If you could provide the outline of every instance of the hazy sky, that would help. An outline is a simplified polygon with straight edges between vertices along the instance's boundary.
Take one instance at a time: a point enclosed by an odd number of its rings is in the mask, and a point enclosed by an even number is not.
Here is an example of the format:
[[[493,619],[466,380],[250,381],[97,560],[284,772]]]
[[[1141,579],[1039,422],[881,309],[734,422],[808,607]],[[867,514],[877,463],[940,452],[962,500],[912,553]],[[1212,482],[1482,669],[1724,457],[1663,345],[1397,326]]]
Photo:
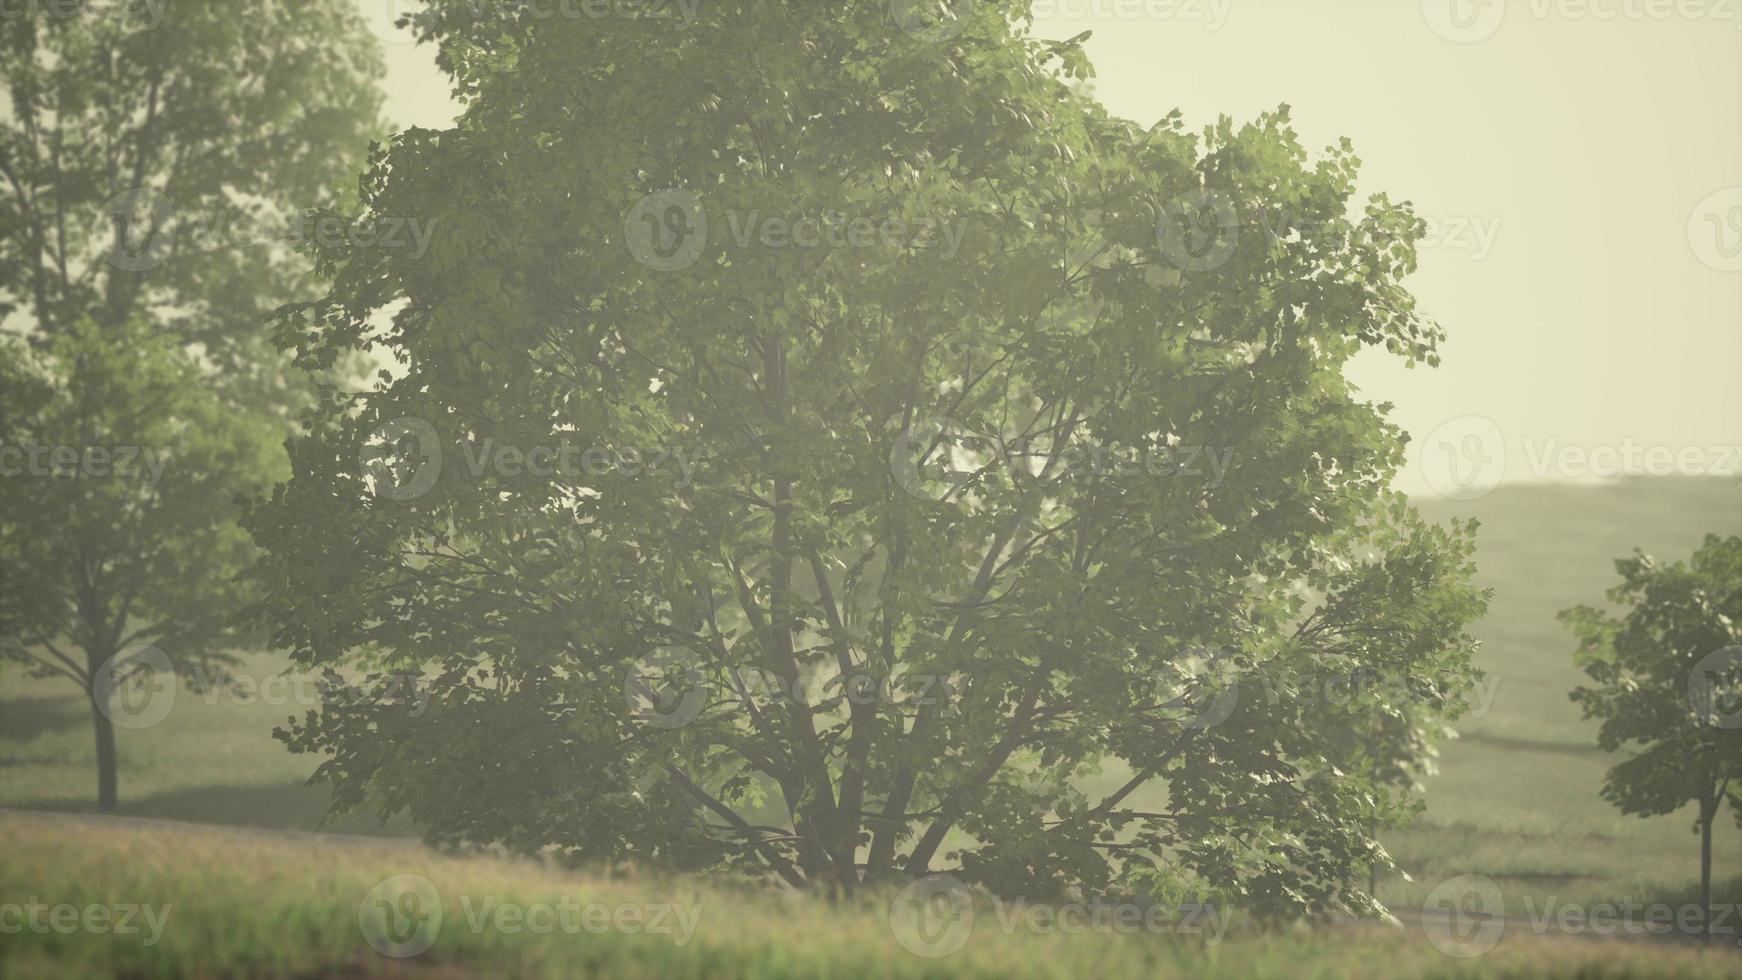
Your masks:
[[[1036,0],[1039,33],[1058,38],[1090,30],[1098,96],[1115,112],[1147,125],[1177,107],[1195,129],[1226,113],[1240,121],[1287,101],[1309,149],[1349,136],[1364,161],[1363,189],[1413,201],[1431,229],[1412,289],[1449,334],[1441,369],[1406,371],[1382,355],[1362,359],[1354,375],[1368,396],[1396,404],[1393,418],[1416,438],[1403,489],[1467,497],[1494,479],[1578,479],[1626,468],[1646,472],[1741,471],[1742,439],[1742,0],[1080,0]],[[407,0],[358,0],[387,43],[389,113],[399,125],[445,126],[456,112],[428,46],[414,46],[387,25]],[[577,0],[531,0],[555,8]]]

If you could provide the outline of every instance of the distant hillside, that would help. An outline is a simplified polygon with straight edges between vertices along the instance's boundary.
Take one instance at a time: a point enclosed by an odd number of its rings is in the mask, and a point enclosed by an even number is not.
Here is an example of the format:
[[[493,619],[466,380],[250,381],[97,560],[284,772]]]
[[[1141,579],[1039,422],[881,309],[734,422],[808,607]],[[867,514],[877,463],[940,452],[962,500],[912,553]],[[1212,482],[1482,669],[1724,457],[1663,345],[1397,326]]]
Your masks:
[[[1572,661],[1573,640],[1555,618],[1557,611],[1579,603],[1597,604],[1618,580],[1613,563],[1639,548],[1666,562],[1687,558],[1708,533],[1742,534],[1742,482],[1724,479],[1636,478],[1604,484],[1527,484],[1501,487],[1483,499],[1464,503],[1422,499],[1415,502],[1425,517],[1437,521],[1473,517],[1481,520],[1477,561],[1480,582],[1496,591],[1487,617],[1475,631],[1484,643],[1480,664],[1500,680],[1489,715],[1459,726],[1467,734],[1500,739],[1519,738],[1585,745],[1594,737],[1594,726],[1580,721],[1578,708],[1565,693],[1584,678]]]
[[[1639,478],[1598,485],[1530,484],[1503,487],[1472,502],[1417,501],[1425,516],[1438,521],[1472,516],[1481,520],[1477,560],[1480,581],[1495,590],[1488,617],[1473,630],[1484,643],[1478,662],[1490,675],[1483,693],[1493,700],[1457,723],[1462,738],[1444,747],[1440,774],[1428,785],[1428,809],[1415,828],[1389,842],[1415,883],[1393,880],[1380,888],[1383,900],[1404,906],[1450,875],[1479,872],[1499,880],[1510,904],[1527,897],[1567,901],[1668,896],[1682,893],[1699,875],[1691,811],[1649,820],[1625,816],[1598,796],[1604,772],[1617,760],[1595,747],[1596,723],[1583,721],[1567,694],[1586,678],[1573,662],[1574,642],[1555,617],[1558,611],[1578,603],[1599,604],[1618,579],[1612,563],[1639,548],[1663,561],[1685,560],[1708,533],[1742,533],[1742,483],[1729,479]],[[1733,901],[1742,900],[1742,834],[1727,820],[1714,838],[1715,871]]]

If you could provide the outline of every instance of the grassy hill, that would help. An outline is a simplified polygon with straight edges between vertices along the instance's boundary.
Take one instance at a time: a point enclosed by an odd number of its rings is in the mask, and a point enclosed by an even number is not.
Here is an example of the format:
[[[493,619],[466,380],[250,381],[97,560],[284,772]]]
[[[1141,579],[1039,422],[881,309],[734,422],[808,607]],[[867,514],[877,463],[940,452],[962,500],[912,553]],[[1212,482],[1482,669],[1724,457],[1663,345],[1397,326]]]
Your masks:
[[[1479,873],[1494,877],[1509,900],[1653,899],[1683,893],[1699,876],[1693,810],[1648,820],[1623,815],[1597,796],[1605,772],[1615,760],[1595,747],[1597,723],[1584,721],[1566,693],[1586,679],[1571,659],[1575,643],[1554,615],[1577,603],[1599,604],[1618,579],[1612,563],[1637,547],[1663,560],[1686,559],[1707,533],[1742,534],[1742,486],[1724,479],[1635,479],[1600,485],[1545,484],[1502,487],[1481,501],[1423,504],[1427,517],[1475,516],[1481,520],[1477,561],[1480,581],[1496,591],[1487,617],[1474,632],[1484,641],[1479,663],[1490,675],[1491,704],[1459,722],[1460,739],[1444,747],[1440,775],[1429,784],[1426,813],[1411,830],[1390,842],[1416,883],[1388,882],[1380,896],[1388,902],[1413,902],[1450,874]],[[1742,903],[1742,831],[1727,821],[1714,836],[1714,863],[1730,901]]]
[[[1707,532],[1742,533],[1742,489],[1730,480],[1654,479],[1585,486],[1539,484],[1507,487],[1473,503],[1424,502],[1429,518],[1478,517],[1480,579],[1497,592],[1487,619],[1477,627],[1491,701],[1460,722],[1461,738],[1446,747],[1420,822],[1387,841],[1410,877],[1381,881],[1380,898],[1402,915],[1420,909],[1432,888],[1457,875],[1482,874],[1496,881],[1513,916],[1550,903],[1687,901],[1698,874],[1691,812],[1648,821],[1624,816],[1597,797],[1610,758],[1595,748],[1595,729],[1566,697],[1583,676],[1571,662],[1572,641],[1555,620],[1556,611],[1579,602],[1598,603],[1615,579],[1612,562],[1639,547],[1666,560],[1686,557]],[[305,966],[322,973],[356,955],[355,899],[322,878],[330,865],[359,881],[393,863],[439,860],[401,842],[378,841],[369,872],[334,863],[325,842],[298,858],[301,837],[252,834],[155,838],[146,830],[99,834],[80,822],[13,815],[0,820],[0,852],[30,854],[33,864],[1,863],[0,902],[46,884],[38,875],[92,860],[93,878],[55,877],[74,890],[113,887],[148,893],[172,886],[198,893],[189,906],[218,917],[231,899],[266,917],[220,943],[245,959],[247,928],[270,931],[280,919],[311,930]],[[151,729],[120,733],[122,814],[285,830],[313,830],[327,801],[325,790],[303,785],[316,760],[288,755],[270,730],[303,709],[286,685],[270,682],[284,666],[282,658],[262,653],[246,658],[242,673],[266,687],[263,695],[180,693],[167,720]],[[94,797],[94,757],[87,705],[66,681],[28,679],[9,666],[0,675],[0,807],[87,812]],[[1191,958],[1175,944],[1152,950],[1147,942],[1109,952],[1046,952],[1075,972],[1145,970],[1152,976],[1202,972],[1308,974],[1313,963],[1338,976],[1323,938],[1245,938]],[[717,897],[716,924],[730,914],[735,934],[707,953],[775,976],[820,962],[807,944],[780,953],[777,938],[846,930],[834,952],[856,948],[853,929],[871,929],[885,947],[888,930],[823,918],[820,911],[740,904],[740,897]],[[268,879],[306,890],[286,898],[248,883],[260,870],[239,850],[221,883],[201,892],[190,868],[211,866],[177,851],[148,861],[158,877],[124,877],[145,844],[200,848],[209,840],[230,848],[262,848]],[[589,955],[628,957],[612,966],[701,975],[702,961],[663,948],[646,959],[626,946],[603,954],[512,951],[537,967],[601,963]],[[1714,839],[1721,900],[1742,903],[1742,831],[1725,821]],[[973,962],[948,960],[949,970],[1040,969],[1020,945]],[[394,837],[410,832],[403,822],[382,827],[361,814],[335,829]],[[876,976],[917,974],[928,960],[873,960]],[[116,846],[128,848],[113,862],[83,855]],[[443,874],[510,874],[454,864]],[[1409,951],[1385,949],[1381,958],[1419,954],[1420,932]],[[1363,934],[1362,943],[1403,943],[1394,936]],[[455,962],[489,951],[456,946]],[[351,938],[321,938],[329,926]]]
[[[1728,978],[1742,961],[1733,951],[1573,938],[1512,929],[1481,957],[1448,959],[1409,929],[1370,925],[1260,932],[1238,926],[1223,936],[1079,932],[1005,925],[997,912],[982,905],[958,914],[966,930],[961,949],[935,956],[918,955],[896,939],[904,908],[898,895],[878,894],[835,906],[805,897],[624,873],[579,875],[528,861],[445,857],[407,842],[218,828],[140,820],[0,811],[0,897],[9,902],[41,901],[81,910],[97,904],[114,910],[114,921],[97,933],[26,927],[0,940],[0,962],[7,977],[123,976],[422,977],[797,977],[1176,978],[1615,977]],[[54,912],[44,910],[34,920],[52,925]]]

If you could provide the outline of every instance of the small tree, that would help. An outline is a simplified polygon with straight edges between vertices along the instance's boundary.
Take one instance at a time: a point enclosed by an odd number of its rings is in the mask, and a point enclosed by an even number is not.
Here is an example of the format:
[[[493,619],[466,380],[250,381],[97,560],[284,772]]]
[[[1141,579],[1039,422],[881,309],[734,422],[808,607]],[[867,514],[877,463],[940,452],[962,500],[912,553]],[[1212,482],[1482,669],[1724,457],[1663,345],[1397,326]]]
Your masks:
[[[109,682],[129,680],[129,670],[95,670],[132,640],[157,642],[172,662],[203,655],[238,596],[228,581],[240,558],[228,495],[267,479],[294,412],[313,402],[314,380],[275,349],[264,318],[307,285],[312,266],[293,247],[324,230],[341,236],[354,230],[295,221],[302,208],[344,197],[338,188],[378,128],[380,59],[350,0],[281,3],[258,0],[121,0],[102,4],[38,4],[0,19],[0,80],[6,100],[0,131],[0,324],[37,354],[8,364],[7,408],[0,446],[8,461],[0,529],[8,544],[0,626],[6,654],[73,677],[99,703]],[[99,807],[116,806],[112,722],[98,709]],[[165,463],[162,484],[124,476],[87,477],[117,450],[135,451],[134,466]],[[210,441],[220,436],[241,441],[225,448]]]
[[[1701,837],[1700,880],[1708,936],[1711,928],[1712,825],[1727,797],[1735,802],[1735,786],[1742,786],[1742,537],[1721,538],[1710,535],[1689,562],[1662,566],[1641,552],[1615,563],[1623,582],[1608,592],[1609,601],[1627,610],[1619,618],[1604,610],[1582,605],[1562,612],[1561,618],[1579,639],[1576,659],[1597,686],[1576,688],[1570,695],[1588,718],[1602,719],[1598,742],[1607,751],[1636,750],[1606,774],[1602,795],[1626,813],[1644,816],[1668,815],[1690,802],[1697,804],[1695,830]]]
[[[97,747],[99,811],[117,807],[116,725],[150,724],[172,700],[126,713],[116,701],[130,685],[149,681],[159,692],[176,678],[139,676],[203,661],[221,667],[234,613],[243,600],[238,574],[252,551],[235,523],[236,497],[270,479],[283,464],[272,447],[272,424],[226,408],[202,380],[202,372],[174,342],[135,322],[119,333],[87,322],[57,332],[44,349],[32,351],[14,338],[5,342],[0,377],[9,396],[0,424],[0,536],[4,544],[5,631],[0,637],[0,657],[24,663],[37,676],[62,675],[79,685],[90,700]]]

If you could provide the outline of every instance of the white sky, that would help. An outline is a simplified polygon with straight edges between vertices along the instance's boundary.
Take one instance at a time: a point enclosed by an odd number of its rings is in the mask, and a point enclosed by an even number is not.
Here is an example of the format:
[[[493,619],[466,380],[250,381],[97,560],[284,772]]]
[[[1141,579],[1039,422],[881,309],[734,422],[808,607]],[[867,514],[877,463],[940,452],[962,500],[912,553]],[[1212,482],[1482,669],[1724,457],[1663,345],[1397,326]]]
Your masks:
[[[1039,34],[1059,38],[1090,30],[1097,94],[1113,111],[1147,125],[1177,106],[1195,129],[1226,113],[1240,121],[1286,100],[1309,149],[1349,136],[1364,162],[1363,189],[1413,201],[1432,227],[1412,289],[1450,335],[1440,370],[1406,372],[1384,356],[1363,357],[1353,374],[1368,396],[1397,405],[1393,418],[1416,437],[1402,489],[1471,496],[1492,480],[1579,479],[1614,471],[1742,471],[1742,287],[1742,0],[1071,0],[1036,0]],[[413,45],[387,25],[408,0],[357,0],[388,44],[388,113],[398,125],[446,126],[456,112],[429,47]]]

